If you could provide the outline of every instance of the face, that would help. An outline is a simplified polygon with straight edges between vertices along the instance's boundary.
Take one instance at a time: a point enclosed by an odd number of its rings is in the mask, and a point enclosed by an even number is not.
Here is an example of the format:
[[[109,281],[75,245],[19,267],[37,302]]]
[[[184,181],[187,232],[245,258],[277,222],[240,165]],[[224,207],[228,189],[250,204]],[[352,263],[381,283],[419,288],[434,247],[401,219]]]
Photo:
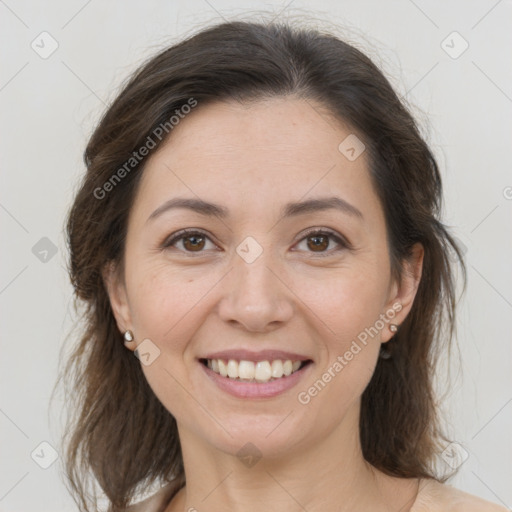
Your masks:
[[[397,284],[391,278],[384,214],[370,180],[366,151],[354,160],[337,149],[352,130],[322,113],[321,106],[295,98],[277,98],[248,105],[227,102],[198,107],[173,129],[172,136],[147,163],[129,219],[126,243],[124,277],[107,279],[111,302],[120,330],[132,329],[137,344],[145,340],[148,364],[141,365],[147,380],[161,402],[176,418],[180,432],[227,453],[235,453],[250,440],[264,455],[273,456],[312,445],[341,428],[343,423],[359,406],[360,398],[374,371],[380,345],[391,337],[389,323],[401,324],[410,309],[419,277],[417,270]]]

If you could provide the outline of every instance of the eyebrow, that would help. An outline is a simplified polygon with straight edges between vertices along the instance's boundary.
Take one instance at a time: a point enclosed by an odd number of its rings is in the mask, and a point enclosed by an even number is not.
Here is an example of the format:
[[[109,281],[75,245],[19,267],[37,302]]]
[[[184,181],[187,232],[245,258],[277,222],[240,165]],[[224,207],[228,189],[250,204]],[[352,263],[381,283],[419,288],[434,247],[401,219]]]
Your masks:
[[[327,210],[335,209],[356,218],[363,219],[363,215],[361,211],[354,206],[343,199],[333,196],[322,198],[312,199],[299,202],[288,203],[282,208],[281,217],[290,217]],[[192,198],[177,197],[167,201],[157,208],[149,217],[146,222],[154,219],[166,212],[173,209],[188,209],[205,216],[215,216],[224,219],[229,217],[229,210],[223,206],[205,201],[200,199]]]

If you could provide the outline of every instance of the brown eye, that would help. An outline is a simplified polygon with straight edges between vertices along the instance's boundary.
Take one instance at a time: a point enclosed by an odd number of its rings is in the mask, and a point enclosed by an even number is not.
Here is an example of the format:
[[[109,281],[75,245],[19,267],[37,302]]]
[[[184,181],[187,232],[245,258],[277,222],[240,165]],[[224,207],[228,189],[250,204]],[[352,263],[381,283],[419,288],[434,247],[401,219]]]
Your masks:
[[[187,253],[202,253],[208,250],[207,244],[210,243],[211,245],[210,249],[215,247],[215,245],[206,234],[196,230],[183,230],[176,233],[166,240],[162,245],[162,249],[177,249],[182,252]]]
[[[328,248],[329,244],[329,237],[325,235],[313,235],[308,237],[308,247],[315,252],[323,251]]]
[[[190,235],[182,238],[183,242],[183,245],[186,250],[195,251],[199,251],[204,248],[205,242],[205,237],[203,236]]]
[[[344,249],[351,249],[351,245],[340,235],[335,232],[328,231],[324,229],[325,230],[319,230],[311,231],[304,236],[296,247],[300,250],[311,253],[315,253],[319,256],[327,256]],[[305,245],[301,247],[302,243]]]

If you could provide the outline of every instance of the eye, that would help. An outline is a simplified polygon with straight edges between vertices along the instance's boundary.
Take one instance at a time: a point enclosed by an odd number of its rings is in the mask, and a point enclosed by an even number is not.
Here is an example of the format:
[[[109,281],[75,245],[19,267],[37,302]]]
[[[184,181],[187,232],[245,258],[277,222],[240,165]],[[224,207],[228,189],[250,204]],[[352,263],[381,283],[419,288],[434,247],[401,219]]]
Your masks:
[[[326,256],[334,252],[344,249],[351,249],[350,243],[340,235],[330,230],[324,229],[316,229],[308,232],[295,247],[308,252],[316,253],[320,256]],[[204,232],[196,229],[183,229],[173,234],[164,241],[162,245],[162,249],[167,249],[173,247],[187,253],[201,253],[209,249],[214,249],[217,247]],[[300,247],[304,242],[306,245],[306,249]],[[207,248],[208,242],[213,247]]]
[[[323,229],[324,230],[317,230],[319,229],[308,232],[297,245],[300,251],[300,245],[305,243],[306,247],[306,251],[317,253],[320,255],[328,255],[333,252],[346,248],[350,248],[350,244],[340,235],[332,231]],[[337,244],[338,248],[332,248],[333,242],[335,246]]]
[[[162,243],[162,248],[169,248],[175,246],[179,249],[185,252],[193,252],[197,253],[204,252],[205,247],[209,241],[215,249],[215,246],[204,232],[193,229],[184,229],[172,235]]]

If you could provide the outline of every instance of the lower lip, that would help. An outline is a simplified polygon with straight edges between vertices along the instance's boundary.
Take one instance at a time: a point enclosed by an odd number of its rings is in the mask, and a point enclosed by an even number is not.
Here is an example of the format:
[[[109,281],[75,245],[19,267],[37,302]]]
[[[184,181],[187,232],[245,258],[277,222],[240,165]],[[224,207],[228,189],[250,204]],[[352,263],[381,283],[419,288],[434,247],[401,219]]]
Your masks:
[[[288,376],[264,383],[239,381],[228,377],[223,377],[200,362],[199,363],[206,374],[220,389],[237,398],[271,398],[285,392],[293,387],[301,380],[312,365],[311,362],[304,367]]]

